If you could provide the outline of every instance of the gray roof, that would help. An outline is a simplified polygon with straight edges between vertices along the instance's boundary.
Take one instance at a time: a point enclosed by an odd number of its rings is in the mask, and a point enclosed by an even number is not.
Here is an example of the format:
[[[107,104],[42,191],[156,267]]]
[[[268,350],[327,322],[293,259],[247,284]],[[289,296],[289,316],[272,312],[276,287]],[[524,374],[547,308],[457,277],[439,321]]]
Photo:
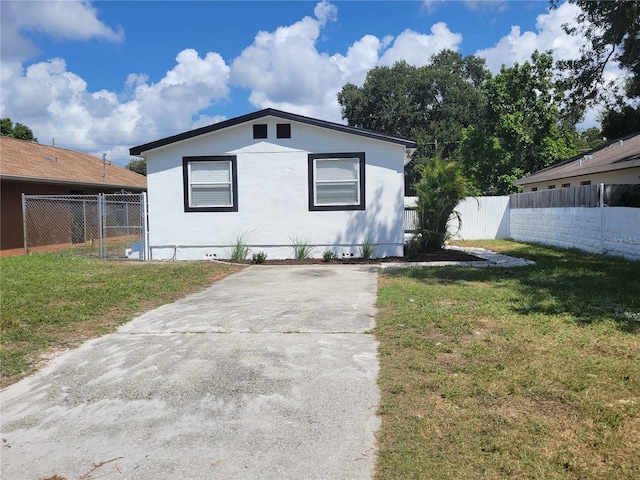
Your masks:
[[[413,141],[351,126],[321,120],[290,113],[270,108],[262,110],[203,127],[130,148],[130,155],[139,156],[148,151],[188,139],[259,119],[265,117],[270,116],[342,132],[366,137],[391,143],[399,144],[411,149],[417,148],[417,143]]]
[[[640,167],[640,133],[613,141],[602,146],[560,163],[544,169],[516,181],[515,185],[524,185],[541,182],[550,181],[585,175],[636,167]]]

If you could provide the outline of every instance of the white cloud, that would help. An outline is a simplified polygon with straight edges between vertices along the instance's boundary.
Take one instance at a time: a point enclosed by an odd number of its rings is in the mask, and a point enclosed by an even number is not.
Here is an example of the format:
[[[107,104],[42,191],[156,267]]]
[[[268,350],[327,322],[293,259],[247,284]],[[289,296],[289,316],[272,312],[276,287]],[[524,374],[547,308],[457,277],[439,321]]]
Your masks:
[[[444,23],[440,22],[432,26],[430,34],[423,34],[407,29],[396,38],[386,37],[381,40],[372,35],[366,35],[349,46],[346,54],[336,53],[330,56],[317,50],[316,44],[327,21],[336,21],[337,15],[336,8],[324,1],[316,6],[314,18],[306,17],[290,26],[282,26],[272,32],[259,31],[252,43],[232,62],[231,77],[233,83],[251,89],[249,101],[258,108],[273,107],[335,121],[341,121],[340,110],[336,95],[345,83],[349,82],[361,85],[370,69],[379,65],[391,65],[399,60],[405,60],[413,65],[424,65],[428,63],[432,55],[445,48],[456,50],[463,37],[459,34],[452,33]]]
[[[290,26],[282,26],[271,32],[261,31],[256,35],[252,44],[243,50],[239,57],[234,60],[231,67],[231,79],[235,84],[252,89],[249,101],[259,109],[270,106],[281,108],[295,106],[294,111],[299,113],[313,105],[322,105],[328,90],[337,90],[341,77],[339,66],[326,54],[318,52],[315,45],[319,37],[322,26],[328,21],[335,17],[326,3],[322,2],[316,6],[316,18],[306,17]]]
[[[20,122],[30,126],[41,141],[46,142],[53,136],[58,136],[57,143],[76,149],[98,153],[105,151],[122,152],[124,144],[130,146],[191,128],[194,124],[193,116],[211,106],[215,102],[226,98],[229,91],[228,82],[229,68],[217,53],[209,53],[202,58],[195,50],[187,49],[177,54],[175,66],[157,83],[149,83],[146,74],[130,74],[126,79],[127,98],[121,99],[116,93],[105,90],[90,92],[85,81],[75,73],[68,71],[65,61],[59,58],[31,65],[24,71],[18,68],[3,70],[2,112],[12,117],[12,112],[20,112]],[[128,155],[123,158],[109,158],[114,161],[127,162]]]
[[[4,1],[0,3],[1,12],[2,44],[1,53],[4,60],[24,60],[37,53],[38,48],[20,32],[26,31],[37,32],[49,36],[56,40],[87,40],[96,38],[112,42],[122,42],[126,35],[121,27],[113,28],[105,24],[98,19],[98,12],[89,2],[72,0],[49,0],[36,2],[30,1]]]
[[[392,66],[396,61],[403,60],[412,65],[421,66],[428,64],[432,56],[444,49],[458,51],[458,46],[462,41],[462,34],[452,33],[444,22],[438,22],[432,26],[430,35],[418,33],[409,29],[402,32],[394,41],[391,47],[387,49],[380,60],[381,65]]]
[[[536,32],[528,31],[522,32],[519,26],[512,26],[509,34],[501,38],[495,46],[487,49],[477,50],[476,55],[486,58],[488,66],[492,72],[497,73],[503,64],[508,67],[517,62],[522,63],[530,59],[532,54],[536,49],[540,51],[553,50],[555,61],[578,58],[583,40],[577,36],[568,35],[563,29],[562,25],[566,23],[572,24],[580,9],[574,4],[564,3],[559,7],[544,14],[539,15],[536,20]]]

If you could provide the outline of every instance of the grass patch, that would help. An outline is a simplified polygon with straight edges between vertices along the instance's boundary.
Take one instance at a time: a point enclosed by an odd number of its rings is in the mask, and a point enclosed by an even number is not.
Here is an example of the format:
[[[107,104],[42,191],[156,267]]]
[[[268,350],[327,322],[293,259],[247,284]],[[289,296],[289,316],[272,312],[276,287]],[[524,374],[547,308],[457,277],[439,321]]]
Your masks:
[[[582,479],[640,479],[640,262],[504,241],[463,243],[537,261],[536,265],[516,268],[429,267],[390,271],[380,275],[376,335],[379,343],[382,427],[376,479],[455,479],[463,478]]]
[[[1,298],[0,349],[1,373],[0,386],[4,387],[33,372],[41,360],[52,352],[77,346],[85,340],[110,332],[144,311],[175,300],[200,289],[237,270],[236,266],[205,262],[152,263],[146,262],[118,262],[63,256],[55,254],[33,254],[28,256],[7,257],[0,259],[1,274],[0,278]]]

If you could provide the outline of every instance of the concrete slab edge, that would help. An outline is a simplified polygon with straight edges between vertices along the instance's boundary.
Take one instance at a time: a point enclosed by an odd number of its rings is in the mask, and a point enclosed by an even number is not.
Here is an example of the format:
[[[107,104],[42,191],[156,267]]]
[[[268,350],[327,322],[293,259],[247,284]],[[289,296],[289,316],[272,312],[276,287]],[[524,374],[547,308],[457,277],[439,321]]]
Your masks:
[[[432,262],[396,262],[384,263],[379,266],[383,270],[401,268],[432,266],[430,267],[450,266],[487,267],[503,267],[503,268],[535,265],[534,261],[509,256],[494,252],[483,248],[475,247],[469,247],[447,246],[446,248],[452,250],[461,251],[483,259],[485,261],[459,262],[454,261]]]

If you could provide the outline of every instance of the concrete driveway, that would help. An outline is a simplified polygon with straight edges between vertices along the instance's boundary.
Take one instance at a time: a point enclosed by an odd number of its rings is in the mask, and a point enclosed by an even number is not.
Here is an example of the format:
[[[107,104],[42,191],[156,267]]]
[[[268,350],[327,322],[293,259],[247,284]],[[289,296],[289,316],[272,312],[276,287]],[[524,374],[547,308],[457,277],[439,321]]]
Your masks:
[[[161,479],[371,479],[374,470],[378,404],[376,343],[369,331],[374,325],[377,269],[364,266],[251,266],[219,282],[204,291],[149,312],[120,328],[118,332],[93,340],[64,355],[36,375],[2,391],[1,478],[17,480],[50,478]]]

